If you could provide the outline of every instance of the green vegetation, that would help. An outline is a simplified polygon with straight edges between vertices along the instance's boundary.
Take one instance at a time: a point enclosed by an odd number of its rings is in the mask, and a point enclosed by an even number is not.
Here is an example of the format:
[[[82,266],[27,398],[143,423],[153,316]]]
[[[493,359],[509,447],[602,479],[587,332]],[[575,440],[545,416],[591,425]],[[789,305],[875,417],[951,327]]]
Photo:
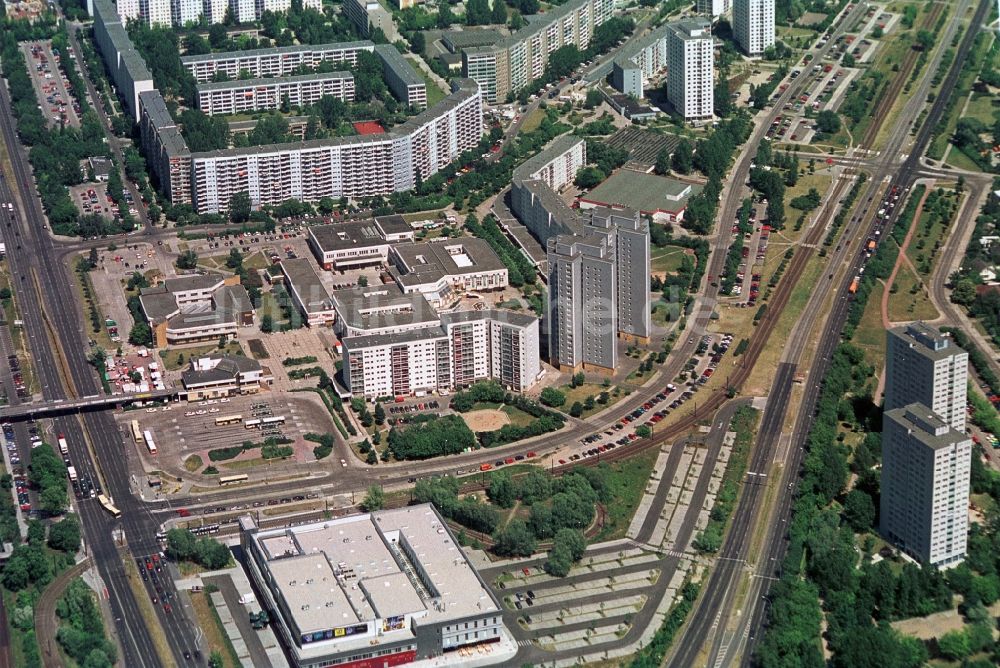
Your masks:
[[[291,456],[293,448],[284,448],[278,447],[293,442],[290,438],[270,436],[261,443],[255,443],[249,440],[245,441],[240,445],[213,449],[208,451],[208,457],[213,462],[225,461],[236,458],[244,452],[260,448],[262,449],[262,457],[266,459]]]
[[[475,531],[485,534],[491,534],[500,523],[500,514],[496,509],[482,502],[474,496],[466,496],[460,500],[457,495],[460,485],[457,479],[452,477],[419,480],[414,487],[413,494],[414,501],[418,503],[433,503],[443,516]]]
[[[41,509],[52,514],[60,514],[68,507],[67,482],[67,470],[65,465],[49,444],[43,443],[31,449],[31,462],[29,466],[29,480],[39,491],[39,498]]]
[[[313,450],[314,457],[318,460],[324,459],[331,454],[334,446],[334,439],[333,435],[328,433],[322,434],[318,434],[310,432],[303,437],[307,440],[319,443]]]
[[[473,235],[486,241],[497,254],[508,270],[508,280],[511,286],[519,287],[525,284],[534,284],[536,280],[536,271],[530,260],[517,248],[513,244],[500,229],[494,217],[489,215],[481,224],[473,213],[466,218],[465,226]]]
[[[454,415],[441,416],[421,414],[414,417],[412,421],[404,428],[397,426],[390,429],[387,441],[390,451],[397,460],[418,460],[442,455],[455,454],[474,447],[476,443],[475,436],[461,417]]]
[[[540,394],[540,399],[543,404],[553,407],[560,407],[565,404],[566,399],[565,394],[554,388],[550,387],[545,387]]]
[[[673,606],[650,643],[637,652],[629,663],[627,668],[658,668],[662,665],[667,653],[677,633],[683,625],[700,591],[700,584],[686,582],[681,590],[681,600]]]
[[[80,666],[87,668],[110,668],[115,665],[117,653],[115,644],[106,637],[101,614],[92,591],[82,579],[77,578],[71,581],[62,597],[57,604],[56,613],[61,622],[57,634],[57,641],[64,651]]]
[[[696,536],[693,546],[701,552],[710,553],[717,552],[721,546],[726,526],[738,499],[739,486],[745,475],[759,413],[751,407],[741,407],[734,415],[730,425],[730,430],[736,433],[735,440],[715,502],[710,514],[709,522],[705,529]]]
[[[970,315],[976,317],[996,346],[1000,344],[1000,292],[994,289],[979,291],[976,287],[984,282],[980,272],[1000,264],[1000,244],[979,242],[984,237],[995,235],[997,226],[1000,225],[1000,201],[991,196],[986,200],[977,219],[970,242],[967,246],[961,268],[949,278],[954,289],[951,295],[952,301],[965,307]],[[1000,188],[1000,178],[996,178],[992,187]]]
[[[565,421],[564,416],[560,413],[548,410],[526,397],[509,393],[496,381],[481,381],[474,384],[466,390],[456,393],[451,402],[451,407],[460,413],[469,411],[482,404],[502,406],[515,409],[528,417],[527,424],[511,423],[491,432],[477,432],[475,435],[482,447],[491,447],[524,439],[561,429]]]
[[[309,377],[319,377],[325,372],[321,367],[317,366],[294,369],[288,371],[288,375],[289,379],[301,379]]]
[[[180,562],[184,561],[193,563],[210,570],[215,570],[226,568],[232,561],[232,557],[228,547],[214,539],[207,537],[196,538],[188,529],[175,529],[168,530],[166,538],[166,554],[170,559]]]
[[[317,357],[309,355],[311,356],[294,357],[290,357],[283,360],[282,365],[287,367],[294,366],[299,366],[316,363],[318,361]]]
[[[745,110],[740,110],[731,117],[721,122],[707,139],[700,141],[694,157],[694,166],[708,178],[708,182],[702,191],[689,199],[682,226],[696,234],[706,235],[712,230],[722,188],[722,180],[725,176],[737,148],[744,143],[751,133],[752,127],[749,115]]]

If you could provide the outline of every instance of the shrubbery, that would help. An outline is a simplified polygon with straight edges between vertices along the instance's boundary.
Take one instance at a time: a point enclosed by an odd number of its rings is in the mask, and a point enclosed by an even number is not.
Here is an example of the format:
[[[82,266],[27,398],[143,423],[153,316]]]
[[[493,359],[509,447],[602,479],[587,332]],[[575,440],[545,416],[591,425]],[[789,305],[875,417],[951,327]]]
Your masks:
[[[441,416],[429,415],[417,415],[405,428],[395,427],[389,430],[388,441],[389,449],[396,458],[402,460],[420,460],[442,455],[461,453],[464,449],[476,447],[476,437],[460,416],[454,415]]]
[[[166,543],[167,541],[166,553],[169,558],[178,561],[189,561],[200,565],[210,570],[217,570],[225,567],[231,562],[231,555],[228,547],[217,541],[208,537],[197,538],[189,531],[185,529],[171,529],[167,532]]]

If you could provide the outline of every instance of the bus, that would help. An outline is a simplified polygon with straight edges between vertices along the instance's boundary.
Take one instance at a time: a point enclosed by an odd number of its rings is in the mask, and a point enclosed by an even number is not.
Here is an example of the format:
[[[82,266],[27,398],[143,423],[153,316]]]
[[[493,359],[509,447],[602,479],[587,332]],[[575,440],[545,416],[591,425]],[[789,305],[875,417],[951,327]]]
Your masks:
[[[155,456],[157,453],[157,448],[154,441],[152,436],[151,431],[147,430],[143,432],[143,438],[145,442],[147,448],[150,454]]]
[[[101,506],[115,518],[120,518],[122,514],[121,511],[114,506],[106,495],[101,494],[97,497]]]
[[[219,482],[220,486],[227,486],[231,485],[240,484],[248,480],[248,474],[236,474],[234,475],[220,477]]]
[[[244,418],[240,415],[231,415],[229,416],[225,416],[219,417],[215,419],[215,425],[220,426],[240,423]]]
[[[138,420],[131,420],[131,430],[132,436],[136,444],[139,444],[143,442],[143,434],[140,428]]]
[[[272,417],[266,417],[261,419],[261,426],[262,428],[274,425],[280,425],[285,423],[285,416],[274,416]]]
[[[62,434],[58,434],[58,440],[57,440],[60,452],[65,458],[69,456],[68,446],[67,442],[65,438]]]
[[[259,428],[262,420],[255,418],[249,419],[244,422],[245,429],[252,429]]]

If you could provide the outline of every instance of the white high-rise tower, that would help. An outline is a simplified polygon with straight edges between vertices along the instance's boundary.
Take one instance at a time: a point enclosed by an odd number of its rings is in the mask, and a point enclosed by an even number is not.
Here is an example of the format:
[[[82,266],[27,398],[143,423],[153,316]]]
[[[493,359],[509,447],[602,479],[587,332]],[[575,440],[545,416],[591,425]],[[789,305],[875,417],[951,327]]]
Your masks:
[[[742,48],[748,55],[755,56],[763,54],[766,49],[775,45],[775,0],[733,0],[733,19],[732,24],[734,36]]]

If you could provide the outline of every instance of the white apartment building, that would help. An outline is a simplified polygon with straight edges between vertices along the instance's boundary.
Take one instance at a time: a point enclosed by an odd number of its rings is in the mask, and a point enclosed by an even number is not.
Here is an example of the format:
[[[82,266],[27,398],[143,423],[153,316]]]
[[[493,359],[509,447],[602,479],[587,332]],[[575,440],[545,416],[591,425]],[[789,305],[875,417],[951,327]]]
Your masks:
[[[204,11],[204,0],[171,0],[171,16],[173,25],[178,26],[185,26],[190,23],[197,23]]]
[[[255,0],[229,0],[229,5],[233,16],[238,23],[252,23],[257,19],[256,10],[256,4]]]
[[[638,98],[644,97],[645,86],[649,79],[666,68],[668,61],[668,51],[667,46],[669,26],[665,25],[654,30],[640,39],[636,40],[613,61],[611,83],[614,88],[625,94]]]
[[[668,75],[667,96],[670,103],[686,120],[710,119],[713,115],[714,58],[711,26],[706,19],[697,18],[683,20],[668,24]]]
[[[139,0],[139,17],[151,26],[157,25],[168,26],[172,26],[172,0]]]
[[[940,568],[956,566],[966,555],[972,442],[968,436],[950,426],[928,407],[918,402],[885,412],[883,417],[880,528],[882,534],[906,553],[920,562]]]
[[[436,324],[389,333],[346,337],[342,340],[345,360],[345,379],[352,394],[370,399],[385,396],[422,395],[431,392],[466,387],[479,380],[494,378],[513,391],[522,391],[534,384],[540,372],[538,320],[531,316],[506,311],[484,310],[442,314]]]
[[[734,35],[743,50],[750,56],[757,56],[763,54],[766,49],[775,46],[775,0],[733,0],[733,17],[732,26]]]
[[[698,14],[710,16],[713,21],[723,15],[728,14],[731,8],[731,4],[732,0],[697,0],[696,5],[696,10]]]
[[[126,21],[139,18],[140,14],[140,0],[118,0],[116,6],[118,14],[122,20]],[[91,9],[89,13],[94,14]]]
[[[199,213],[227,211],[232,195],[248,191],[252,205],[278,204],[290,198],[305,201],[317,201],[325,197],[339,198],[343,196],[355,199],[411,190],[420,179],[425,180],[456,159],[461,153],[477,144],[483,130],[481,93],[474,81],[454,80],[455,91],[436,106],[409,119],[386,134],[332,138],[285,144],[219,150],[191,155],[193,205]]]
[[[286,101],[293,106],[304,106],[314,104],[326,95],[348,102],[353,102],[355,93],[354,76],[349,72],[331,72],[299,75],[277,79],[256,79],[206,83],[197,85],[198,108],[208,115],[231,114],[253,111],[279,109]]]
[[[220,23],[224,22],[227,10],[229,6],[229,0],[203,0],[203,12],[210,24]]]
[[[928,407],[956,430],[965,431],[968,372],[968,353],[955,345],[952,339],[921,321],[888,330],[887,337],[885,394],[883,407],[886,411],[901,408],[912,403],[920,403]]]
[[[394,283],[373,286],[335,290],[332,295],[336,312],[335,332],[342,338],[403,333],[413,330],[431,328],[440,324],[439,315],[421,294],[404,294]]]
[[[191,72],[198,84],[212,81],[216,74],[221,72],[231,80],[239,79],[242,72],[246,72],[253,78],[272,78],[289,76],[299,67],[314,68],[324,61],[357,65],[357,54],[361,51],[374,52],[374,43],[367,41],[336,43],[320,45],[305,45],[183,56],[181,60],[183,66]]]

